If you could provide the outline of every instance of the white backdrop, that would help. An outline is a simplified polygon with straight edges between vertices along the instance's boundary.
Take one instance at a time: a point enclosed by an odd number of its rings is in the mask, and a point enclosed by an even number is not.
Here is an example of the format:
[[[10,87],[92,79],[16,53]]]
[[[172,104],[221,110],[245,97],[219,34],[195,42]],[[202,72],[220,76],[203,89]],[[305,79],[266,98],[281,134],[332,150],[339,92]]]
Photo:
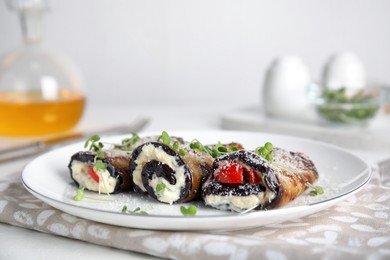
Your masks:
[[[273,59],[281,55],[294,54],[300,56],[310,69],[313,77],[318,80],[324,64],[330,55],[338,51],[351,50],[357,53],[365,65],[369,76],[390,83],[390,0],[320,0],[270,1],[244,0],[239,1],[207,0],[190,1],[176,0],[167,1],[161,0],[82,0],[50,0],[51,10],[45,17],[45,44],[67,53],[78,65],[84,76],[90,104],[144,103],[151,102],[182,104],[195,103],[237,104],[237,106],[259,103],[264,71]],[[0,1],[0,56],[18,46],[21,42],[19,23],[16,13],[9,11],[4,1]]]

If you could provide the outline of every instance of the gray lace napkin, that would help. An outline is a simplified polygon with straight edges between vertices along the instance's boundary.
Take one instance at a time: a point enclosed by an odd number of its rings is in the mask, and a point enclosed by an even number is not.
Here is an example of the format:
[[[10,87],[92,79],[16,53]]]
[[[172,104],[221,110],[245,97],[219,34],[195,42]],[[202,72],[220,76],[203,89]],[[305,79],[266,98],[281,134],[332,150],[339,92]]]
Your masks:
[[[11,178],[0,180],[0,222],[96,244],[168,258],[191,259],[227,258],[232,259],[298,259],[310,257],[310,259],[326,258],[331,259],[390,259],[390,189],[380,185],[377,174],[363,190],[335,206],[306,217],[278,224],[263,226],[254,229],[230,232],[180,232],[154,231],[126,228],[102,224],[70,215],[60,211],[35,198],[21,185],[19,172]]]

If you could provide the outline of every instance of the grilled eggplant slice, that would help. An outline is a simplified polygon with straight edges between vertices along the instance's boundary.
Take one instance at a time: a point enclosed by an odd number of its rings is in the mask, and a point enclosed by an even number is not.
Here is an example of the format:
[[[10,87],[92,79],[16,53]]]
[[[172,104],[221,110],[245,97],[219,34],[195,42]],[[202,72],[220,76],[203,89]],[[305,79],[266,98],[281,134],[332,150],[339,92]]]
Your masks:
[[[280,184],[270,164],[263,158],[254,153],[243,150],[232,152],[217,158],[213,164],[213,173],[205,183],[202,188],[202,195],[206,205],[223,210],[230,210],[239,212],[256,207],[259,208],[269,208],[280,192]],[[237,175],[232,179],[230,176]],[[252,182],[250,175],[253,175]],[[235,174],[238,170],[240,174]]]
[[[279,180],[280,184],[283,189],[283,193],[279,200],[278,204],[274,206],[280,207],[295,199],[308,188],[308,184],[312,184],[316,182],[319,176],[316,168],[314,164],[307,155],[303,153],[287,151],[287,150],[275,147],[272,152],[273,159],[271,164]]]
[[[277,208],[282,206],[294,199],[305,190],[307,189],[307,183],[314,183],[318,178],[318,173],[313,163],[305,156],[299,153],[289,152],[276,147],[272,152],[273,158],[271,163],[255,153],[243,150],[234,152],[221,156],[214,161],[213,168],[213,173],[205,183],[202,188],[202,196],[206,205],[223,210],[228,210],[240,212],[250,209],[257,209],[255,210]],[[232,173],[229,178],[225,176]],[[232,177],[235,173],[237,177]]]
[[[69,168],[71,177],[77,185],[91,191],[95,191],[101,193],[118,193],[127,191],[131,189],[133,185],[129,170],[130,156],[125,152],[114,150],[104,150],[104,157],[102,161],[107,164],[107,168],[103,171],[91,172],[94,165],[96,153],[89,151],[82,151],[72,155],[68,167]]]

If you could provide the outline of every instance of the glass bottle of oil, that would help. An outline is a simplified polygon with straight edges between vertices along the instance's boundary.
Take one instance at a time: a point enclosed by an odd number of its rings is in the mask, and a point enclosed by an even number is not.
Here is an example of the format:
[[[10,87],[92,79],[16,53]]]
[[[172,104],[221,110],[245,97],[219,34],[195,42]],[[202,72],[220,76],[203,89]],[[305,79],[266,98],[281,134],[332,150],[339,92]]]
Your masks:
[[[84,109],[85,99],[84,89],[80,74],[72,61],[62,53],[45,48],[42,43],[43,19],[43,14],[49,9],[46,0],[8,0],[8,8],[18,12],[21,24],[23,37],[23,44],[20,48],[5,55],[0,62],[0,136],[32,136],[52,134],[61,132],[71,129],[77,124],[81,117]]]

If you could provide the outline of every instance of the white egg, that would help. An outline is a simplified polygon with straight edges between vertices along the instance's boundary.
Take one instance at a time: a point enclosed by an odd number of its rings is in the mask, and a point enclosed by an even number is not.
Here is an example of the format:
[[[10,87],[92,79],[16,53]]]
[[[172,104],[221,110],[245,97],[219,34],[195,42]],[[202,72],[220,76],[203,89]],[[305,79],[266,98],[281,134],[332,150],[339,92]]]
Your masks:
[[[332,89],[338,89],[342,87],[345,87],[349,89],[360,89],[366,87],[366,74],[365,69],[363,64],[359,58],[355,53],[351,52],[344,52],[334,55],[329,59],[324,68],[323,75],[323,83],[325,88]]]
[[[311,106],[307,94],[311,81],[309,70],[302,60],[296,56],[284,56],[273,61],[266,72],[263,88],[263,103],[265,112],[269,115],[286,118],[295,119],[303,119],[307,117],[311,117]]]

